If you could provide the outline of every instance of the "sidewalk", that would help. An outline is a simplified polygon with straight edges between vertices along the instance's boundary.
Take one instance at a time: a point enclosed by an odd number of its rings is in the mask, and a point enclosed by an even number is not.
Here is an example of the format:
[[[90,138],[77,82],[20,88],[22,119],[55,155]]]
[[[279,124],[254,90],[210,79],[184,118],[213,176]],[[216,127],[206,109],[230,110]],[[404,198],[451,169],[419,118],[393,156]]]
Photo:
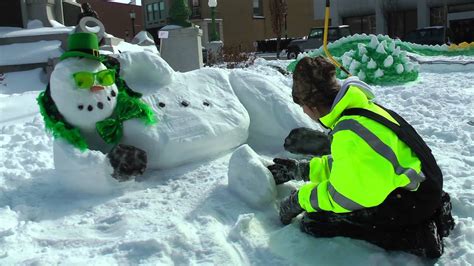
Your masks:
[[[276,52],[268,53],[262,53],[258,52],[254,54],[258,57],[263,58],[267,60],[276,60]],[[287,57],[286,50],[282,50],[280,53],[280,59],[283,60],[287,60]]]

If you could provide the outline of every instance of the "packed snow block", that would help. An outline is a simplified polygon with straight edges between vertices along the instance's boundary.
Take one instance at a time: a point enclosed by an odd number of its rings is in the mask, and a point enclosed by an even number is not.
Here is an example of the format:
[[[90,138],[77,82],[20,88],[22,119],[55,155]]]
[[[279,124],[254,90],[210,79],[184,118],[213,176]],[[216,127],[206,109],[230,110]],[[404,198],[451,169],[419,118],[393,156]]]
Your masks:
[[[229,162],[228,179],[228,183],[229,189],[237,195],[250,206],[257,209],[265,208],[267,204],[274,201],[276,194],[276,186],[272,174],[262,162],[259,156],[247,145],[243,145],[234,151]]]
[[[272,151],[282,151],[285,138],[293,128],[304,127],[316,129],[318,125],[303,113],[303,109],[292,101],[291,88],[279,82],[266,77],[260,74],[243,70],[234,70],[230,75],[230,81],[234,90],[240,101],[244,105],[250,116],[250,123],[248,144],[255,148],[259,148],[268,149]]]
[[[126,81],[128,86],[141,93],[147,95],[154,93],[160,88],[172,83],[174,79],[175,73],[174,71],[161,57],[154,53],[146,51],[144,52],[139,52],[123,53],[119,55],[118,59],[120,63],[120,76]]]
[[[129,120],[124,122],[124,135],[122,143],[134,146],[147,151],[148,161],[147,169],[168,168],[213,157],[231,150],[247,141],[250,120],[248,113],[235,94],[231,86],[227,72],[219,69],[202,69],[184,73],[173,72],[172,82],[163,87],[161,83],[156,85],[156,92],[141,98],[150,105],[157,114],[158,125],[150,127],[141,127],[139,120]],[[149,86],[154,86],[153,82]]]
[[[19,219],[18,215],[15,211],[11,210],[9,206],[7,204],[7,206],[0,208],[0,217],[2,217],[2,221],[0,224],[0,239],[1,239],[6,236],[12,235],[15,233],[12,231],[18,224],[18,219]]]
[[[111,192],[116,187],[117,183],[114,179],[110,178],[113,172],[113,170],[105,155],[99,151],[89,150],[82,152],[64,141],[56,140],[53,146],[54,153],[55,177],[64,189],[87,194],[106,194]]]

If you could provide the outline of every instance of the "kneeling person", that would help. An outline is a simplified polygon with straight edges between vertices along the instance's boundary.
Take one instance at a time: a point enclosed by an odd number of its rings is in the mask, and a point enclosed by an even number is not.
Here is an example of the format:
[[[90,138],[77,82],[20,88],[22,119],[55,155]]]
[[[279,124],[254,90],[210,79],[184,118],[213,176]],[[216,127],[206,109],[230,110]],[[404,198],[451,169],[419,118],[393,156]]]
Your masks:
[[[354,78],[349,78],[341,85],[335,77],[335,66],[321,57],[315,58],[304,58],[297,64],[293,77],[292,99],[302,107],[306,114],[325,127],[331,130],[331,154],[314,158],[307,162],[276,158],[269,168],[278,184],[294,179],[301,179],[309,182],[282,201],[280,208],[280,217],[283,224],[289,224],[299,213],[306,212],[301,222],[301,230],[318,237],[344,236],[365,240],[389,250],[402,250],[422,256],[433,258],[441,256],[443,251],[442,237],[447,236],[454,225],[450,212],[451,206],[448,194],[442,191],[442,174],[431,152],[422,139],[410,125],[394,112],[374,103],[372,94],[368,85]]]

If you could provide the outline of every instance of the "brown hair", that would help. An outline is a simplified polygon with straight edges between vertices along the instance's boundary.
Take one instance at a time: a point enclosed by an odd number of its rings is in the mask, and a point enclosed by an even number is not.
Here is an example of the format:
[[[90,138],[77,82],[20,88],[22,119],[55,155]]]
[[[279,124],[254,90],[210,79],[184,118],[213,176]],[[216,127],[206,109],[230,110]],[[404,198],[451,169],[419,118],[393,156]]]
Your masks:
[[[336,70],[335,66],[324,58],[320,56],[314,58],[306,57],[302,58],[296,65],[293,75],[293,81],[292,94],[294,102],[300,105],[306,105],[309,107],[315,107],[319,110],[329,110],[337,94],[340,89],[340,85],[335,76]]]

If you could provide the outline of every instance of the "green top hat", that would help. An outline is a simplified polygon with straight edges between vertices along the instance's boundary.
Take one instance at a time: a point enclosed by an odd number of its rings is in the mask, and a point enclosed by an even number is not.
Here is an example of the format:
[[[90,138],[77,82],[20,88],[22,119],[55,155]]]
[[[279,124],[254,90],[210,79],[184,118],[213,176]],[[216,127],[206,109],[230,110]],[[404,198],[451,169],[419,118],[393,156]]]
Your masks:
[[[74,33],[68,36],[68,50],[60,56],[60,61],[70,57],[83,57],[95,60],[100,61],[99,54],[99,44],[96,34],[90,33],[81,32],[79,33]]]

